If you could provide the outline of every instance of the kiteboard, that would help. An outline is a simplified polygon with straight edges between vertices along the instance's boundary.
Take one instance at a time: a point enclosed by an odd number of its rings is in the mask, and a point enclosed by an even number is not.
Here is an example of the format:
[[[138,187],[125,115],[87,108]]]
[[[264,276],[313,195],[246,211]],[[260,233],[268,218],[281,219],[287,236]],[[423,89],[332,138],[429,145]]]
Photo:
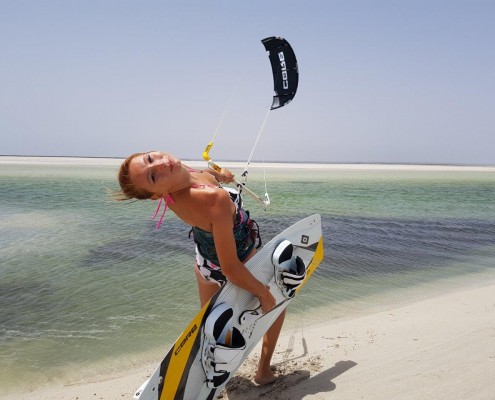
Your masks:
[[[323,259],[324,251],[320,215],[316,214],[303,219],[286,229],[271,240],[250,259],[245,265],[256,278],[269,287],[276,300],[276,306],[267,313],[263,314],[258,299],[248,292],[229,282],[220,289],[201,310],[181,334],[153,374],[134,394],[134,399],[145,400],[211,400],[216,398],[239,367],[269,328],[307,281]]]

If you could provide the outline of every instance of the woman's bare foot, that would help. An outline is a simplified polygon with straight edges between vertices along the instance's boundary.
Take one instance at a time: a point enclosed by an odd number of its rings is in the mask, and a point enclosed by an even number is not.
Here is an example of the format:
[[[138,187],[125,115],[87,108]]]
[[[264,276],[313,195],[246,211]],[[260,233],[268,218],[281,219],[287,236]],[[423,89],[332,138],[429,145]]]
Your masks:
[[[264,369],[258,368],[258,370],[254,378],[255,383],[261,386],[266,385],[268,385],[274,383],[277,379],[277,375],[275,375],[270,367],[268,369]]]
[[[277,379],[277,375],[274,374],[270,365],[275,348],[284,320],[286,309],[279,316],[268,330],[264,336],[263,339],[259,363],[258,364],[258,369],[254,378],[255,383],[259,385],[266,385],[274,383]]]

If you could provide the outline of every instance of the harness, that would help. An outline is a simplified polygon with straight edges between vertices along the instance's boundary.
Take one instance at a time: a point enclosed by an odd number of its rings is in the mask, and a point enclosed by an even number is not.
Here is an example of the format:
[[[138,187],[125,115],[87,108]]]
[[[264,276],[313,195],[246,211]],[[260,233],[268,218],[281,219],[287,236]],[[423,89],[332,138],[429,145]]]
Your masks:
[[[259,227],[257,223],[249,217],[249,211],[242,209],[240,209],[236,215],[236,221],[233,229],[233,233],[236,244],[238,258],[242,261],[250,254],[254,247],[259,248],[262,244],[259,232]],[[192,236],[198,248],[200,255],[211,263],[215,264],[216,266],[220,265],[217,253],[215,247],[214,238],[212,232],[205,231],[198,227],[192,227],[189,234],[190,239]]]

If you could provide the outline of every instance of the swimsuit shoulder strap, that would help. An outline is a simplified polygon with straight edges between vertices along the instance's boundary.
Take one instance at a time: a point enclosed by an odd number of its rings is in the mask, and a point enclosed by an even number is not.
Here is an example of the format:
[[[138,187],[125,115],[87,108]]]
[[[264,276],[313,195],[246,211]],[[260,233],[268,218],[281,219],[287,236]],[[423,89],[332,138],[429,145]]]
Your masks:
[[[174,204],[175,202],[171,195],[167,194],[165,198],[164,204],[164,208],[161,216],[156,226],[156,229],[159,229],[161,225],[166,212],[169,204]],[[156,217],[161,207],[163,200],[163,198],[161,198],[155,213],[152,218],[153,221]]]

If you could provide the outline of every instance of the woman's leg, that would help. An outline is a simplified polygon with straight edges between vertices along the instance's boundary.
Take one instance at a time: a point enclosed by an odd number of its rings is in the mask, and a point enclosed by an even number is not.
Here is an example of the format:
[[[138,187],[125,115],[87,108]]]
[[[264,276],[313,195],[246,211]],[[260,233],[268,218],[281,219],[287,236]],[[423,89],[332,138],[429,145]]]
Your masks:
[[[271,369],[270,364],[284,321],[286,311],[285,309],[269,329],[263,338],[260,360],[258,365],[258,369],[254,379],[257,384],[262,385],[273,383],[277,378]]]
[[[284,310],[268,330],[263,338],[261,354],[257,372],[254,379],[257,384],[264,385],[272,383],[277,379],[276,375],[272,372],[270,364],[277,343],[284,321],[286,310]],[[245,264],[256,252],[255,248],[252,253],[244,261]]]
[[[263,338],[261,354],[257,372],[255,378],[255,382],[261,385],[273,383],[277,378],[271,369],[270,364],[284,321],[286,311],[284,310],[281,314],[269,329]],[[201,307],[203,307],[220,288],[218,284],[206,281],[199,271],[197,265],[195,265],[195,272],[198,284]],[[252,253],[244,260],[244,263],[248,261],[256,252],[255,248]]]

